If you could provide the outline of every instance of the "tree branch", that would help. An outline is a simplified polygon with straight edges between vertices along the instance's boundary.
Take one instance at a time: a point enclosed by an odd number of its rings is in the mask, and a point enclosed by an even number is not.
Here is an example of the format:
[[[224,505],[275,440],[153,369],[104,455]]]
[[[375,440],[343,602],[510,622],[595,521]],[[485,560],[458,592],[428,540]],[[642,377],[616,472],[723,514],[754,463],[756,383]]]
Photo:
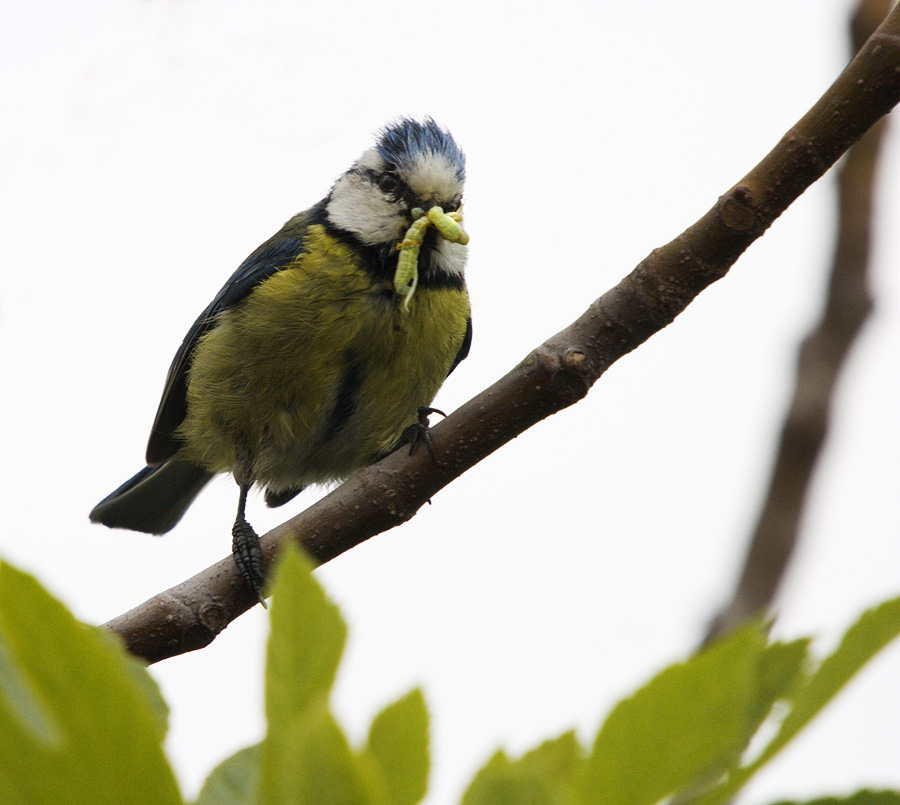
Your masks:
[[[722,196],[708,213],[669,244],[654,251],[623,280],[593,303],[579,319],[532,352],[517,367],[432,429],[437,464],[423,450],[410,457],[403,450],[356,474],[331,494],[261,538],[265,565],[270,567],[284,539],[296,540],[321,564],[380,532],[405,522],[441,488],[495,450],[541,420],[583,398],[596,380],[616,361],[673,321],[702,290],[724,276],[741,254],[813,182],[900,100],[900,9],[895,11],[814,107],[745,178]],[[206,646],[226,625],[255,604],[229,557],[105,625],[123,639],[131,652],[151,662]]]
[[[887,120],[881,119],[850,150],[838,176],[838,231],[823,315],[802,342],[799,351],[794,393],[784,422],[768,490],[733,598],[720,612],[711,624],[707,640],[767,609],[773,601],[798,540],[802,514],[818,456],[826,438],[833,396],[841,368],[872,307],[867,281],[876,168]],[[860,49],[890,9],[891,0],[860,0],[849,23],[852,51]]]

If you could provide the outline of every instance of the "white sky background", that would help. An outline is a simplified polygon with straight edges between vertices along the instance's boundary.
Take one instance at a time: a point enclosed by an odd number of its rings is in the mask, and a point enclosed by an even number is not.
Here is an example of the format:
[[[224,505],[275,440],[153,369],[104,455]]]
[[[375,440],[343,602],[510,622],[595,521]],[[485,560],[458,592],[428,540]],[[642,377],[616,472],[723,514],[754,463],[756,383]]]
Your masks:
[[[437,405],[453,410],[575,317],[650,251],[680,233],[762,157],[828,86],[846,61],[845,20],[850,0],[722,0],[500,4],[327,3],[221,0],[45,0],[7,6],[0,27],[0,239],[0,347],[3,528],[0,555],[34,573],[86,621],[104,622],[227,555],[237,493],[230,478],[212,484],[173,533],[162,540],[88,524],[90,507],[138,469],[169,361],[188,327],[243,258],[296,211],[313,204],[371,141],[373,131],[397,114],[429,114],[449,126],[468,154],[467,221],[475,334],[473,352],[439,394]],[[516,754],[575,725],[586,738],[617,699],[692,648],[731,587],[756,510],[792,378],[796,344],[817,312],[832,244],[832,176],[827,177],[797,202],[731,271],[661,334],[614,366],[582,403],[544,422],[459,479],[408,525],[374,539],[317,572],[352,627],[334,704],[358,742],[375,711],[417,683],[423,686],[433,715],[432,802],[454,802],[478,766],[501,744]],[[894,267],[900,260],[900,137],[893,131],[882,179],[874,282],[878,305],[843,378],[831,435],[805,523],[803,546],[781,600],[780,636],[820,635],[823,652],[863,607],[900,591],[900,511],[898,507],[900,280]],[[169,751],[187,793],[194,794],[213,764],[260,737],[265,614],[258,607],[226,630],[210,648],[153,667],[172,709]],[[806,736],[753,784],[746,802],[850,791],[861,785],[900,787],[900,647],[872,664]],[[262,533],[316,498],[306,494],[280,511],[251,500],[250,519]]]

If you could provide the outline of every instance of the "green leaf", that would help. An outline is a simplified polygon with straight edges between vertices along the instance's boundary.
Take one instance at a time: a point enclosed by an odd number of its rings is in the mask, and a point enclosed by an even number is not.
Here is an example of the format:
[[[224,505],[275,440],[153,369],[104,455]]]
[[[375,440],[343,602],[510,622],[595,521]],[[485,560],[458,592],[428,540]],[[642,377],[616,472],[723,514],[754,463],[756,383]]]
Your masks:
[[[115,635],[103,628],[87,627],[93,629],[99,639],[106,641],[110,651],[114,652],[122,657],[124,670],[128,673],[136,688],[143,693],[144,700],[155,719],[158,733],[160,740],[164,739],[168,730],[168,723],[169,709],[158,685],[147,670],[146,664],[126,651],[121,642]]]
[[[0,794],[1,802],[37,804],[118,803],[158,805],[182,802],[175,779],[161,748],[167,720],[155,682],[110,636],[78,622],[30,576],[4,563],[0,568]]]
[[[270,731],[277,731],[282,723],[291,722],[314,702],[328,697],[334,681],[346,638],[346,626],[336,606],[327,599],[324,591],[311,575],[312,565],[297,549],[289,545],[282,553],[274,574],[271,610],[271,632],[267,649],[266,690],[266,714]]]
[[[263,766],[260,802],[264,805],[389,805],[377,782],[368,772],[368,765],[354,755],[343,733],[322,700],[299,716],[284,724],[279,735],[268,734],[263,745],[264,756],[276,762]]]
[[[386,803],[380,783],[368,763],[355,755],[328,709],[328,699],[346,638],[346,626],[337,609],[311,575],[311,564],[292,545],[283,551],[275,572],[270,612],[271,630],[267,652],[266,695],[267,734],[261,746],[259,789],[259,800],[263,805],[363,803]]]
[[[551,801],[552,793],[546,781],[523,774],[517,768],[515,763],[502,750],[497,752],[477,774],[463,796],[462,805],[543,805]]]
[[[4,706],[9,708],[8,716],[15,726],[27,733],[37,741],[49,747],[57,747],[64,741],[60,726],[49,709],[43,706],[39,693],[20,672],[10,655],[0,632],[0,697]]]
[[[900,598],[896,598],[866,611],[847,632],[835,652],[824,660],[805,685],[799,686],[791,697],[792,707],[773,739],[750,765],[734,770],[724,783],[698,800],[696,805],[716,805],[730,801],[760,768],[766,764],[798,734],[869,660],[900,633]]]
[[[576,802],[574,791],[574,782],[584,760],[583,751],[573,732],[569,732],[554,740],[545,742],[516,761],[511,760],[501,751],[495,754],[478,773],[465,793],[462,801],[463,805],[568,805]]]
[[[784,720],[776,736],[753,765],[754,770],[760,767],[785,746],[841,689],[868,661],[900,633],[900,598],[895,598],[865,612],[847,632],[835,652],[824,660],[806,685],[799,690],[794,698],[792,709]]]
[[[256,744],[239,751],[218,765],[211,773],[204,784],[195,805],[255,805],[258,801],[258,789],[260,754],[260,745]]]
[[[846,798],[822,798],[803,803],[783,802],[777,803],[774,805],[900,805],[900,792],[889,791],[862,790]]]
[[[418,688],[384,709],[375,717],[370,729],[365,755],[377,765],[383,775],[390,800],[393,805],[413,805],[423,798],[427,790],[429,763],[428,713],[422,692]]]
[[[752,706],[751,721],[751,731],[755,732],[757,728],[767,716],[775,702],[791,698],[801,684],[807,681],[805,675],[808,662],[809,639],[802,639],[787,644],[779,642],[770,644],[763,653],[759,669],[758,690]]]
[[[750,625],[737,630],[683,663],[667,668],[631,697],[620,702],[612,711],[598,734],[581,783],[580,792],[584,803],[616,803],[620,805],[652,805],[666,796],[695,784],[709,775],[717,776],[734,763],[749,738],[765,641],[759,625]]]
[[[545,779],[553,781],[557,788],[571,787],[582,768],[586,759],[584,751],[573,730],[555,739],[546,741],[523,756],[519,763],[524,769],[530,769]]]

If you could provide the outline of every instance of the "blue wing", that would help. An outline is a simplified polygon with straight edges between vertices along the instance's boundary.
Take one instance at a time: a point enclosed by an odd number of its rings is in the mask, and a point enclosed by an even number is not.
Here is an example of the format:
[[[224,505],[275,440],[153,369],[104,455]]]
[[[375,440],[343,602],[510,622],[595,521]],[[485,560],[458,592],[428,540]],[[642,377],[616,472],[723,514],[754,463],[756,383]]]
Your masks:
[[[146,459],[150,466],[169,460],[183,446],[175,432],[186,416],[187,400],[187,381],[194,350],[200,338],[213,327],[219,314],[244,300],[256,286],[291,263],[303,250],[302,235],[305,227],[297,216],[293,219],[275,236],[263,244],[244,261],[194,323],[184,338],[171,363],[162,396],[147,446]]]
[[[462,344],[447,374],[448,377],[454,370],[468,355],[471,347],[473,334],[472,323],[471,317],[468,317],[466,325],[466,330]]]

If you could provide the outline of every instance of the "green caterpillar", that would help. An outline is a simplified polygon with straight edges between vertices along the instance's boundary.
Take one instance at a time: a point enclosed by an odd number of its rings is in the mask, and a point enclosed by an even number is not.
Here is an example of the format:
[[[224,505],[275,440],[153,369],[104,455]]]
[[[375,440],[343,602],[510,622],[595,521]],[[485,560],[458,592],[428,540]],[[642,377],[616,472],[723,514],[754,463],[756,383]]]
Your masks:
[[[414,220],[403,240],[397,247],[400,253],[394,279],[394,286],[396,293],[404,298],[403,310],[408,310],[410,301],[415,291],[418,280],[417,264],[419,252],[427,228],[433,225],[442,237],[449,241],[466,245],[470,238],[461,226],[462,216],[460,212],[445,213],[441,207],[435,205],[426,212],[420,208],[413,208],[412,213]]]

